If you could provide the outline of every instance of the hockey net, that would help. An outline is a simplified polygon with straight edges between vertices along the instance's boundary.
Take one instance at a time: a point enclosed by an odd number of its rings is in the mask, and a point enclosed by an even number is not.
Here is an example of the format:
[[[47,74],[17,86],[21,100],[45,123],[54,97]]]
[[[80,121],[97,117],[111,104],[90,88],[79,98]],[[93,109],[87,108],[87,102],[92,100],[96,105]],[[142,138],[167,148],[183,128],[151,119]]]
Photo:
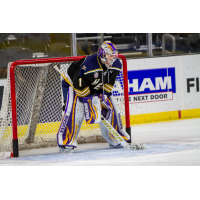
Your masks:
[[[48,147],[52,147],[57,145],[56,135],[59,129],[63,111],[62,112],[63,99],[61,83],[62,78],[58,72],[53,68],[55,65],[59,66],[64,75],[72,61],[76,61],[84,57],[82,56],[78,56],[76,57],[53,58],[47,59],[21,60],[13,63],[9,63],[8,67],[7,84],[3,99],[0,122],[0,156],[8,157],[13,156],[13,151],[26,149]],[[124,127],[130,127],[129,108],[127,104],[128,100],[128,94],[124,95],[124,83],[128,83],[124,79],[124,75],[123,71],[127,71],[124,68],[117,78],[113,91],[113,96],[115,96],[121,115]],[[100,142],[104,141],[101,134],[98,124],[88,125],[87,126],[84,120],[78,138],[78,143]],[[119,55],[123,64],[123,68],[126,63],[125,56]],[[15,156],[13,157],[18,157],[18,152]],[[127,78],[127,72],[126,73],[126,80]]]

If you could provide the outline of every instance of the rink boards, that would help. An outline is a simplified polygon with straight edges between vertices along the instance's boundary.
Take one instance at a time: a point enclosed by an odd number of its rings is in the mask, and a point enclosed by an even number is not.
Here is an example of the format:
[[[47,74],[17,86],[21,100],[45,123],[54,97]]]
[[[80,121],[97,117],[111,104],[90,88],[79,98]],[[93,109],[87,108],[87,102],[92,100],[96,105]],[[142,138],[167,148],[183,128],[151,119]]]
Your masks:
[[[162,57],[156,58],[148,58],[127,60],[128,69],[129,89],[130,114],[131,124],[135,124],[151,122],[171,120],[187,118],[193,118],[200,117],[200,93],[199,89],[200,85],[200,55],[185,55],[183,56]]]
[[[127,60],[128,72],[129,86],[130,118],[131,124],[171,120],[183,118],[193,118],[200,117],[200,93],[199,89],[200,85],[200,69],[199,65],[200,61],[200,55],[191,55],[177,56],[165,57],[134,59]],[[3,96],[6,80],[2,79],[0,82],[1,92]]]

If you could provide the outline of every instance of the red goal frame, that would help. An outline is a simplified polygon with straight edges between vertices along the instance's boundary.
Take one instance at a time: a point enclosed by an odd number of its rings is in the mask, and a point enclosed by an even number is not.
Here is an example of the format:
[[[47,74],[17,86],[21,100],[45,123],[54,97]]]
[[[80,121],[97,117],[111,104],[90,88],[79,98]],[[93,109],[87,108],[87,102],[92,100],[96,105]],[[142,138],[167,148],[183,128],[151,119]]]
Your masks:
[[[68,57],[52,58],[38,59],[22,60],[16,61],[11,64],[10,71],[10,79],[11,99],[12,119],[12,120],[13,146],[13,153],[11,153],[11,157],[17,157],[19,156],[18,143],[17,122],[17,117],[16,102],[15,83],[15,67],[19,65],[31,64],[46,63],[61,62],[65,62],[76,61],[86,57],[88,56],[76,56],[74,57]],[[125,111],[126,125],[126,129],[127,133],[131,136],[130,118],[129,105],[128,83],[127,63],[125,56],[118,54],[118,59],[119,57],[122,61],[123,65],[123,77],[124,83]],[[128,141],[131,142],[131,139]]]

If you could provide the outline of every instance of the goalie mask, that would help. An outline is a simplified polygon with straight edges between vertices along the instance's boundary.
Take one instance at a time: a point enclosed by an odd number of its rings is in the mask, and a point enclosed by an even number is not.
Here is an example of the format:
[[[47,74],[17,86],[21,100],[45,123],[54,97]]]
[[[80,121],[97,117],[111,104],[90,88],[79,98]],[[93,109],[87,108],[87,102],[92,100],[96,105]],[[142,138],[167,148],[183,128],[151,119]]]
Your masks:
[[[105,41],[99,48],[97,54],[101,59],[102,63],[106,65],[106,67],[112,67],[113,62],[117,59],[118,55],[118,53],[115,45],[109,41]]]

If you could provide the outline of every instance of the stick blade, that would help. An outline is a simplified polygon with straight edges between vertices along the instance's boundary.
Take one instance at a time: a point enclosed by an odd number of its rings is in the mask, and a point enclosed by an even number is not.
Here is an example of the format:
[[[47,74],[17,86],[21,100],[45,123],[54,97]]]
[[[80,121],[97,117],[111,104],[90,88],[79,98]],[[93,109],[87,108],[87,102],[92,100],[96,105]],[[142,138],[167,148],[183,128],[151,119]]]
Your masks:
[[[127,145],[125,147],[126,149],[131,150],[146,150],[146,145],[143,143],[137,144],[135,143],[131,144],[127,143]]]

